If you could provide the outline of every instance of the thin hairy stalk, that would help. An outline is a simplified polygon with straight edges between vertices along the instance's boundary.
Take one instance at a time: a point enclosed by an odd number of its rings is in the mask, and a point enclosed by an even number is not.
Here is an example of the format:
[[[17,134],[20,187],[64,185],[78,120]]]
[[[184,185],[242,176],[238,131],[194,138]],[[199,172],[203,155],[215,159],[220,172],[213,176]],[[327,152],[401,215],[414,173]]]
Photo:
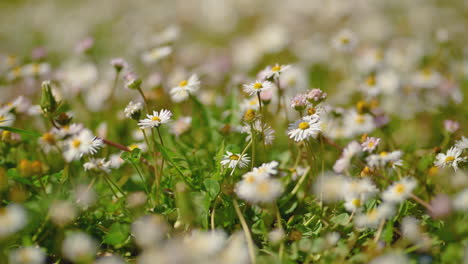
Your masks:
[[[256,262],[255,249],[251,234],[249,228],[245,219],[239,207],[239,205],[235,199],[233,199],[233,204],[237,215],[241,223],[242,228],[246,239],[249,252],[250,260],[251,260],[251,264],[255,264]]]

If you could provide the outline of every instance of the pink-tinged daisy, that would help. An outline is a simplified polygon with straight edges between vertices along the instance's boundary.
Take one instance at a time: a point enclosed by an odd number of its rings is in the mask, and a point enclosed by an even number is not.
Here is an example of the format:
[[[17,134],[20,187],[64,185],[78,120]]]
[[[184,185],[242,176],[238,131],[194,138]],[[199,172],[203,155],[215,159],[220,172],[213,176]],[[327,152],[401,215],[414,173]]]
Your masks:
[[[380,141],[380,138],[370,137],[369,137],[361,144],[363,152],[364,151],[366,151],[370,153],[373,152],[378,145]]]
[[[250,95],[254,95],[258,93],[266,91],[272,88],[273,86],[273,84],[271,82],[267,81],[260,81],[258,80],[252,83],[243,85],[243,90]]]
[[[272,67],[268,66],[264,71],[265,76],[267,79],[270,78],[274,77],[275,79],[278,78],[279,78],[280,74],[290,69],[292,67],[289,65],[282,65],[276,64],[276,65]]]

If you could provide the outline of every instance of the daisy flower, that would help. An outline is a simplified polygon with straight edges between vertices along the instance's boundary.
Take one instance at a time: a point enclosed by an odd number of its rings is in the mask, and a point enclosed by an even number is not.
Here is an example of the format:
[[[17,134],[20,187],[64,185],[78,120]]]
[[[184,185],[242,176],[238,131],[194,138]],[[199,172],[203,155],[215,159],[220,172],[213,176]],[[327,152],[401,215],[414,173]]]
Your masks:
[[[333,48],[341,52],[351,52],[357,46],[358,40],[355,34],[351,31],[347,29],[343,29],[345,30],[342,30],[337,34],[335,36],[332,40],[332,44]]]
[[[248,109],[257,110],[259,109],[259,105],[258,98],[254,97],[247,99],[245,99],[241,102],[240,107],[241,111],[244,112],[248,110]]]
[[[136,120],[140,117],[141,111],[143,108],[143,104],[140,102],[133,103],[135,102],[130,101],[128,105],[125,107],[124,112],[124,113],[127,118],[136,119]]]
[[[243,87],[244,92],[245,92],[252,96],[258,93],[266,91],[272,88],[274,84],[268,81],[260,81],[258,80],[254,82],[249,84],[244,84]]]
[[[11,203],[5,207],[0,209],[0,238],[4,238],[13,234],[22,229],[26,225],[27,221],[27,214],[25,210],[22,206],[17,204]]]
[[[59,128],[53,128],[51,132],[53,134],[57,136],[58,138],[63,139],[77,134],[84,129],[83,124],[78,124],[74,123],[70,125],[66,125]]]
[[[365,213],[356,215],[355,222],[358,227],[365,228],[377,228],[381,221],[384,220],[389,219],[395,212],[395,208],[393,204],[387,203],[383,202],[385,203],[380,204],[378,207],[371,209]]]
[[[294,96],[290,103],[291,108],[292,108],[295,110],[300,112],[307,108],[307,98],[305,94],[298,94]]]
[[[66,161],[69,162],[79,159],[85,154],[95,154],[99,148],[103,146],[103,141],[92,134],[90,130],[84,129],[77,134],[73,136],[69,139],[64,142],[64,150],[63,154]]]
[[[139,89],[141,85],[142,81],[135,72],[129,72],[128,73],[124,75],[125,87],[129,89]]]
[[[456,132],[460,127],[460,125],[457,121],[449,120],[444,120],[443,125],[444,123],[444,128],[447,132],[452,133]]]
[[[260,166],[256,168],[254,168],[252,172],[255,173],[259,175],[263,175],[270,176],[275,175],[278,173],[278,169],[277,168],[279,164],[277,161],[272,161],[268,163],[264,163]]]
[[[459,149],[463,150],[468,148],[468,138],[467,138],[463,136],[461,136],[463,137],[459,140],[455,142],[455,147],[457,147]]]
[[[311,103],[319,103],[327,98],[327,93],[323,92],[321,89],[315,88],[313,89],[312,89],[306,93],[306,99]]]
[[[119,72],[124,69],[128,68],[128,63],[122,58],[113,58],[110,63],[114,67],[117,72]]]
[[[335,163],[333,167],[333,170],[338,173],[340,173],[347,169],[349,167],[351,160],[354,156],[362,151],[361,145],[356,141],[353,141],[350,143],[345,147],[341,156]]]
[[[254,204],[261,203],[270,203],[276,200],[281,194],[283,190],[282,184],[278,179],[268,178],[260,179],[255,181],[251,182],[245,179],[237,184],[235,190],[237,195],[242,199]]]
[[[11,113],[7,112],[0,112],[0,126],[10,126],[14,123],[15,119],[15,115]]]
[[[180,102],[185,100],[192,94],[199,90],[200,86],[200,81],[197,75],[193,73],[188,80],[184,80],[180,81],[178,85],[175,87],[171,89],[170,93],[172,100],[176,102]]]
[[[320,121],[320,117],[315,114],[314,115],[306,116],[302,118],[291,124],[290,124],[288,132],[289,137],[297,142],[305,140],[311,137],[316,138],[318,134],[321,130]]]
[[[276,65],[272,67],[268,66],[264,71],[264,75],[266,78],[267,79],[274,77],[275,79],[279,78],[280,74],[290,69],[292,67],[289,65],[282,65],[276,64]]]
[[[468,187],[457,194],[456,194],[453,200],[453,205],[456,210],[463,211],[468,211]]]
[[[141,120],[138,124],[142,129],[147,128],[151,128],[158,127],[162,124],[168,123],[172,115],[171,111],[164,109],[163,109],[158,112],[159,111],[153,111],[153,115],[148,114],[146,119]]]
[[[455,171],[458,170],[458,163],[467,161],[465,157],[460,157],[463,151],[455,146],[453,146],[448,150],[446,154],[442,153],[440,153],[436,156],[436,160],[434,161],[434,165],[440,168],[443,168],[451,166]]]
[[[386,202],[396,203],[400,203],[407,199],[411,194],[413,190],[416,186],[417,184],[415,180],[412,178],[406,177],[388,187],[382,194],[382,199]]]
[[[347,196],[346,198],[345,196],[345,201],[344,205],[346,210],[349,212],[359,212],[361,209],[364,203],[359,197],[355,196]]]
[[[82,232],[73,232],[68,235],[64,240],[62,244],[62,252],[64,257],[69,260],[76,263],[81,263],[81,262],[85,263],[89,262],[94,258],[96,254],[98,249],[98,245],[94,239],[88,235]]]
[[[240,155],[242,154],[235,154],[231,152],[227,151],[222,160],[221,159],[221,164],[225,167],[231,168],[235,168],[236,166],[240,168],[244,168],[248,166],[250,160],[246,154]]]
[[[169,46],[161,46],[163,47],[158,47],[153,49],[149,51],[144,53],[141,57],[142,61],[147,64],[149,64],[157,62],[165,58],[171,54],[172,52],[172,48]]]
[[[56,137],[53,133],[49,132],[45,132],[38,140],[38,142],[41,147],[45,153],[49,153],[53,148],[56,145],[57,141]]]
[[[9,263],[12,264],[42,264],[46,262],[46,256],[44,252],[39,247],[31,246],[26,246],[28,247],[24,247],[16,249],[12,251],[11,252],[9,256]]]
[[[89,161],[83,164],[84,169],[87,171],[93,170],[94,171],[102,171],[106,173],[109,173],[111,170],[111,161],[106,161],[106,159],[104,158],[99,158],[97,159],[91,158]]]
[[[363,143],[361,145],[363,151],[366,151],[370,153],[373,152],[380,142],[380,138],[371,137],[367,137]]]

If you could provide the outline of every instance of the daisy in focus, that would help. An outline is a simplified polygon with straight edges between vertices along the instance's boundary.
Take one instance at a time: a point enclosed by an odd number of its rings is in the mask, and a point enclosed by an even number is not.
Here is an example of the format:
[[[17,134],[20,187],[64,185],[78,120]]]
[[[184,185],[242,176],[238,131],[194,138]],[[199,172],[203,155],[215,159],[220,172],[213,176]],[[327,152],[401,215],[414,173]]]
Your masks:
[[[66,161],[69,162],[80,159],[83,155],[88,154],[95,154],[103,145],[103,141],[92,134],[90,130],[84,129],[74,136],[64,142],[64,150],[63,154]]]
[[[319,132],[321,131],[320,118],[318,115],[314,114],[315,115],[306,116],[302,118],[291,124],[290,124],[288,132],[289,137],[297,142],[306,140],[311,137],[316,138]]]
[[[247,167],[250,161],[249,157],[245,154],[235,154],[231,152],[227,151],[222,160],[221,159],[221,164],[225,167],[231,168],[240,167],[238,168],[243,168]]]
[[[146,119],[143,119],[139,121],[138,125],[139,125],[141,129],[158,127],[162,124],[168,123],[172,116],[172,112],[168,110],[164,109],[163,109],[158,112],[159,111],[153,111],[153,114],[148,114]]]
[[[463,151],[459,148],[455,146],[453,146],[448,150],[446,154],[442,153],[440,153],[436,156],[436,160],[434,161],[434,165],[440,168],[451,167],[456,171],[457,169],[458,171],[458,163],[466,161],[466,157],[460,157]]]

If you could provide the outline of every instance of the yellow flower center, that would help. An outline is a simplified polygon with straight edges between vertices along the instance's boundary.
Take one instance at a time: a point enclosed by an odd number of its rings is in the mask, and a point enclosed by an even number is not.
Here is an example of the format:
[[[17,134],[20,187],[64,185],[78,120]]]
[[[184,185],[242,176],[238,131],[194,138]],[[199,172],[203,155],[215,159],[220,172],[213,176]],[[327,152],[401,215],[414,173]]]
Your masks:
[[[253,88],[258,90],[259,89],[263,88],[263,87],[262,83],[256,82],[253,86]]]
[[[5,116],[4,115],[0,115],[0,121],[4,121],[5,120]]]
[[[134,149],[138,148],[138,145],[136,144],[132,144],[128,146],[129,150],[133,151]]]
[[[268,183],[267,182],[264,182],[260,183],[257,187],[257,189],[260,193],[265,194],[269,192],[270,188]]]
[[[361,200],[359,199],[352,199],[351,204],[355,206],[356,207],[360,207],[361,205]]]
[[[40,70],[40,65],[36,63],[32,65],[32,70],[34,74],[38,74]]]
[[[247,177],[246,175],[245,181],[249,183],[251,183],[255,182],[255,177],[252,175],[248,175]]]
[[[151,118],[152,121],[156,121],[160,122],[162,120],[157,116],[155,116]]]
[[[374,142],[373,141],[369,141],[367,145],[370,149],[371,148],[374,146]]]
[[[406,189],[404,185],[400,183],[396,184],[395,188],[395,192],[399,194],[402,194],[405,190]]]
[[[78,139],[74,139],[72,142],[72,146],[75,148],[77,148],[81,145],[81,141]]]
[[[368,86],[375,86],[376,84],[376,80],[374,76],[371,76],[367,78],[366,82]]]
[[[340,39],[342,44],[348,44],[350,41],[350,39],[346,37],[343,37]]]
[[[180,82],[179,85],[179,86],[184,87],[188,84],[188,81],[186,80],[184,80]]]
[[[55,139],[53,135],[54,134],[48,133],[44,133],[42,137],[42,139],[46,142],[50,144],[54,144],[55,143]]]
[[[448,156],[445,158],[445,162],[453,162],[455,159],[455,157],[453,156]]]
[[[365,119],[363,115],[358,115],[357,117],[356,115],[355,121],[359,124],[363,124],[365,121]]]
[[[298,128],[302,130],[308,129],[310,126],[308,122],[301,122],[298,124]]]
[[[388,154],[389,153],[384,151],[380,153],[381,158],[382,157],[386,157]]]
[[[241,158],[237,155],[235,154],[231,154],[233,155],[230,155],[229,159],[234,160],[238,160]]]
[[[378,216],[377,210],[375,208],[371,210],[367,213],[367,217],[372,220],[376,219]]]
[[[279,65],[274,65],[276,66],[272,67],[272,71],[275,72],[279,72],[281,70],[281,66]]]

